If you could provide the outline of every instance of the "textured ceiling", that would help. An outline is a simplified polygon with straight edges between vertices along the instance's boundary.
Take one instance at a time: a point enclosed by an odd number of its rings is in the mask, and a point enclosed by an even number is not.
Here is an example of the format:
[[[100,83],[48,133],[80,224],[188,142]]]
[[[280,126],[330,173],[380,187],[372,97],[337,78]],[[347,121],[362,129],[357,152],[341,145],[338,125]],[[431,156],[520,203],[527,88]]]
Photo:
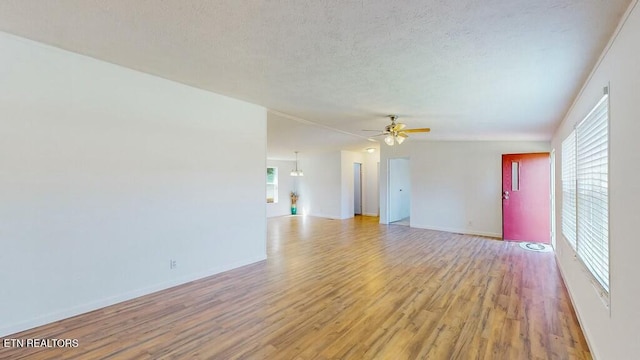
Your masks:
[[[0,4],[0,30],[264,106],[277,112],[361,136],[370,135],[360,129],[383,128],[387,121],[383,116],[395,113],[410,127],[432,127],[432,133],[412,135],[413,139],[511,139],[547,140],[563,116],[604,47],[631,0],[453,0],[447,1],[425,0],[292,1],[118,0],[2,0]],[[310,135],[299,129],[287,133],[298,125],[270,127],[270,148],[276,142],[285,144]],[[327,145],[338,145],[346,141],[366,147],[365,139],[340,133],[339,140],[327,139]],[[301,122],[313,133],[318,128]],[[279,116],[280,123],[293,119]]]

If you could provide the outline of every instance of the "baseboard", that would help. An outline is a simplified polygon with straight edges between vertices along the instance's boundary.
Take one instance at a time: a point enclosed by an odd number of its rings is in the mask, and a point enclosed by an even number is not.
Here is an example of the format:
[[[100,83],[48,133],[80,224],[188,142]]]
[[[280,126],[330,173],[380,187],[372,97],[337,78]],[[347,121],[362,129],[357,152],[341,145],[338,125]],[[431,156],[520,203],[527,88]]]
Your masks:
[[[582,331],[593,359],[596,359],[596,355],[593,352],[593,347],[590,342],[587,332],[583,326],[583,322],[573,297],[572,292],[566,278],[562,264],[558,257],[558,253],[554,248],[554,256],[556,261],[556,265],[559,270],[561,278],[563,282],[569,296],[570,301],[575,313],[580,327]]]
[[[411,227],[431,230],[462,234],[471,235],[483,236],[497,238],[502,238],[502,234],[493,232],[480,231],[472,229],[464,229],[441,227],[437,226],[417,224],[411,221]]]
[[[203,278],[217,274],[243,266],[258,262],[266,259],[266,254],[261,255],[239,261],[233,263],[215,267],[202,272],[192,274],[154,285],[101,299],[47,314],[25,321],[0,328],[0,337],[4,337],[37,327],[99,309],[146,295]]]
[[[289,212],[285,213],[272,215],[274,214],[271,215],[269,215],[268,214],[267,219],[271,218],[287,216],[287,215],[291,215],[291,213]]]
[[[376,217],[378,217],[378,214],[376,213],[364,213],[361,215],[365,216]]]
[[[338,217],[326,214],[320,213],[309,213],[308,216],[324,218],[336,220],[342,220],[342,218],[338,216]]]

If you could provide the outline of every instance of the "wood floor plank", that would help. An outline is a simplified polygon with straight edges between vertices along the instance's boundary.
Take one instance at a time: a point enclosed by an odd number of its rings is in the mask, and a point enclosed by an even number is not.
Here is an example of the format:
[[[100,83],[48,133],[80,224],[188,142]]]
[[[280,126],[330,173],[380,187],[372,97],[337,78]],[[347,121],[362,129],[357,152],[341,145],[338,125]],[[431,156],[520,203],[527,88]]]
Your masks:
[[[70,338],[79,340],[78,348],[0,348],[0,359],[380,359],[591,359],[590,353],[556,266],[553,254],[524,251],[517,244],[480,237],[417,229],[396,225],[379,225],[376,218],[362,217],[342,221],[300,216],[275,218],[268,220],[267,260],[75,317],[10,336],[5,338]]]

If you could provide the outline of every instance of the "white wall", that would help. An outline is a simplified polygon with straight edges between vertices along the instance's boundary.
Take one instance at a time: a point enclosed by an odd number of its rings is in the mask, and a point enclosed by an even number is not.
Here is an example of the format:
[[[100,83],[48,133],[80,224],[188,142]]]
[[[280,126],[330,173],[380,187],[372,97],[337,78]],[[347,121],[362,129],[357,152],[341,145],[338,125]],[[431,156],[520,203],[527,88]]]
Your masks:
[[[561,175],[561,141],[566,137],[577,122],[581,121],[602,96],[602,88],[610,82],[609,173],[609,186],[610,310],[605,306],[582,266],[574,257],[574,252],[563,237],[561,223],[562,191],[560,175],[556,180],[556,229],[557,239],[556,256],[581,324],[595,358],[600,359],[636,359],[640,353],[640,342],[637,337],[640,332],[640,308],[637,303],[640,296],[640,263],[637,258],[640,253],[640,242],[638,238],[638,219],[640,199],[640,145],[637,138],[640,133],[640,102],[637,97],[640,92],[640,15],[640,8],[635,0],[630,6],[634,8],[600,63],[596,68],[574,105],[553,137],[552,145],[556,150],[556,173]]]
[[[298,207],[300,214],[337,219],[342,218],[342,198],[341,200],[342,182],[341,153],[337,151],[332,152],[315,154],[299,154],[299,168],[304,171],[304,176],[298,179],[299,192],[300,197]]]
[[[355,193],[354,184],[354,174],[353,163],[362,163],[364,169],[364,158],[363,153],[348,151],[341,151],[341,210],[340,219],[346,219],[354,216],[354,197]],[[364,187],[366,184],[363,184],[363,189]]]
[[[366,215],[377,215],[377,193],[372,189],[377,189],[377,154],[370,154],[362,152],[344,151],[335,151],[326,153],[300,154],[299,167],[304,170],[305,176],[298,179],[298,184],[300,195],[298,210],[302,214],[337,219],[346,219],[354,216],[354,188],[353,163],[361,163],[363,172],[363,208]]]
[[[0,33],[0,244],[0,272],[3,276],[0,300],[0,336],[63,318],[266,258],[265,182],[266,109],[5,34]],[[177,269],[169,270],[170,259],[177,260]]]
[[[271,217],[287,215],[291,215],[290,191],[297,191],[297,178],[290,175],[291,170],[295,168],[295,161],[289,161],[273,160],[267,159],[267,166],[272,167],[278,167],[278,203],[267,203],[266,208],[267,218]]]
[[[411,175],[411,226],[421,228],[498,237],[502,237],[501,162],[501,155],[511,153],[544,152],[551,150],[548,142],[507,142],[477,141],[461,142],[439,141],[413,141],[409,140],[399,146],[382,146],[380,190],[381,196],[381,224],[386,220],[388,165],[388,158],[408,157],[410,161]]]

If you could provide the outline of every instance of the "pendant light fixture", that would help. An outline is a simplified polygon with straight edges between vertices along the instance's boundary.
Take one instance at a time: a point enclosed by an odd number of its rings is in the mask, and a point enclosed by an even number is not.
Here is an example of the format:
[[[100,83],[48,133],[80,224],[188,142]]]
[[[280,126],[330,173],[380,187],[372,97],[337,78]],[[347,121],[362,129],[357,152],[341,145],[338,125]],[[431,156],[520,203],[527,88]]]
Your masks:
[[[292,170],[290,173],[291,176],[304,176],[304,174],[302,170],[300,169],[298,169],[298,151],[295,151],[295,159],[296,157],[295,164],[295,170]]]

